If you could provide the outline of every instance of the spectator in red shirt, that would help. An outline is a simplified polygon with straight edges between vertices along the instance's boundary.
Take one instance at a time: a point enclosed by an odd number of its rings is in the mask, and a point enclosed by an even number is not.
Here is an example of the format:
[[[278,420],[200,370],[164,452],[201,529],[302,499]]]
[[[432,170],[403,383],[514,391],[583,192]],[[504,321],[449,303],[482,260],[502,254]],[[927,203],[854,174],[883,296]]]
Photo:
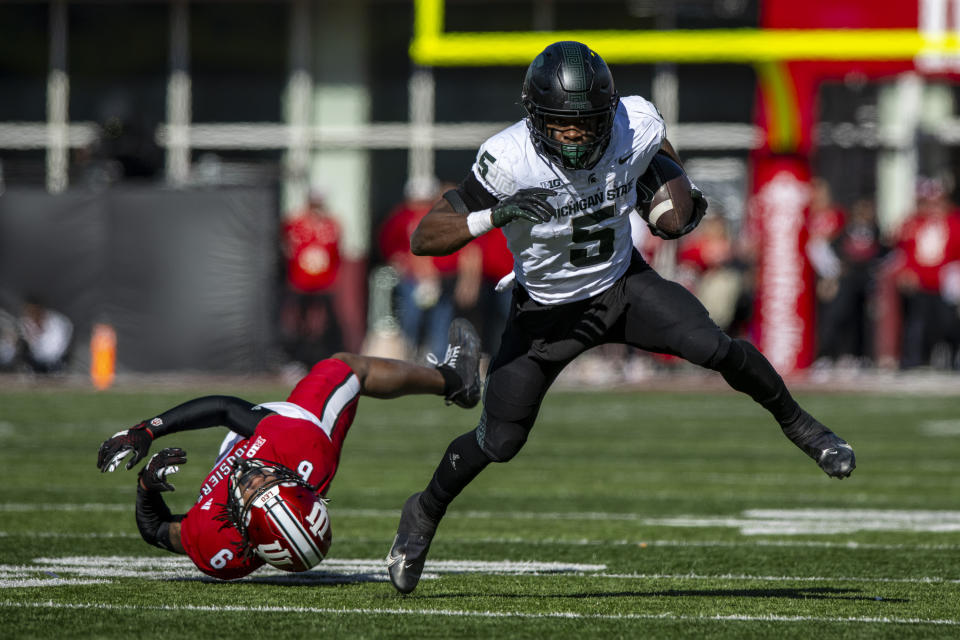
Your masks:
[[[282,338],[291,357],[304,364],[315,362],[325,353],[341,350],[343,346],[340,328],[336,318],[334,288],[340,265],[339,241],[341,228],[326,206],[324,194],[317,188],[311,190],[307,206],[290,216],[283,226],[282,248],[286,263],[287,286],[281,312],[281,326]]]
[[[388,215],[380,230],[379,241],[381,256],[396,270],[399,277],[395,302],[399,324],[412,358],[422,349],[442,359],[446,343],[446,331],[456,311],[455,296],[463,297],[465,293],[456,291],[460,267],[460,252],[445,256],[415,256],[410,251],[410,238],[420,221],[440,195],[441,185],[436,179],[427,181],[410,180],[405,188],[405,198]]]
[[[934,179],[924,179],[918,184],[917,210],[905,220],[897,235],[896,246],[902,262],[894,277],[903,303],[904,317],[901,358],[901,369],[929,365],[933,348],[946,340],[956,320],[955,311],[942,297],[943,276],[960,258],[960,215],[950,199],[942,182]]]

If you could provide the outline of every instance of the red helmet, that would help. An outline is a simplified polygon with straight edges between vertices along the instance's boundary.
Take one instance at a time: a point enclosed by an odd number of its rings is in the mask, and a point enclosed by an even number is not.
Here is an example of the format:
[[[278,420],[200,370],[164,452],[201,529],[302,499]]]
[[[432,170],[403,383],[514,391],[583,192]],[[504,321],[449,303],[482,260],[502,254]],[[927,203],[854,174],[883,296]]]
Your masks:
[[[259,459],[242,459],[235,462],[228,483],[228,508],[229,520],[243,536],[246,550],[258,556],[268,563],[282,570],[294,572],[307,571],[321,562],[328,551],[332,540],[330,521],[325,501],[301,477],[283,465]]]

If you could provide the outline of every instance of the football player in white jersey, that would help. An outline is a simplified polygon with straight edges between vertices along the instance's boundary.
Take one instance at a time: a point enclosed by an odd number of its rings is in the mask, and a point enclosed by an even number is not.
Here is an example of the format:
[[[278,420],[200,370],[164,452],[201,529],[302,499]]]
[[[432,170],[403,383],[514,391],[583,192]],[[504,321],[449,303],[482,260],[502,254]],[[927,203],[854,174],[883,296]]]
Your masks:
[[[533,60],[524,79],[521,98],[528,117],[489,138],[480,148],[471,172],[457,188],[447,192],[421,221],[410,242],[416,255],[448,255],[495,227],[502,228],[514,258],[515,283],[511,311],[498,350],[489,367],[482,414],[477,427],[452,441],[425,490],[409,497],[403,508],[397,534],[387,560],[391,580],[397,590],[407,594],[417,586],[435,530],[448,505],[490,462],[508,462],[525,443],[546,392],[566,364],[586,350],[603,343],[623,343],[652,352],[671,354],[720,373],[732,388],[747,394],[771,413],[786,435],[831,477],[846,478],[856,466],[853,451],[847,443],[798,406],[767,359],[750,342],[731,339],[716,326],[701,303],[681,285],[661,278],[632,247],[629,214],[637,205],[637,182],[656,153],[664,153],[683,166],[666,137],[665,125],[655,106],[640,96],[618,96],[610,70],[598,55],[582,43],[566,41],[551,44]],[[678,237],[695,228],[707,206],[700,192],[693,191],[697,213]]]

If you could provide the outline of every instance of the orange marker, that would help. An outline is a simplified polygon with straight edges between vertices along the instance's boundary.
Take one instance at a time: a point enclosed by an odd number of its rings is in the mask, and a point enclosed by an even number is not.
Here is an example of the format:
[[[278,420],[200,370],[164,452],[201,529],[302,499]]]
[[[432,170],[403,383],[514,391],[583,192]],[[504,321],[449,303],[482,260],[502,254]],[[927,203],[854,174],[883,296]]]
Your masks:
[[[114,328],[107,324],[99,323],[94,325],[91,337],[91,366],[90,373],[93,384],[99,390],[105,390],[111,386],[115,376],[116,344],[116,334]]]

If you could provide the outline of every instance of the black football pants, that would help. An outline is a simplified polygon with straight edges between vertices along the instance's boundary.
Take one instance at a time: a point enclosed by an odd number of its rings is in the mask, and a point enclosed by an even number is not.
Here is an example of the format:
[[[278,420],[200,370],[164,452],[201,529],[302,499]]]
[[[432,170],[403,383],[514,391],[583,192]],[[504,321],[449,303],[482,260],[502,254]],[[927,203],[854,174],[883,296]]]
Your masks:
[[[748,395],[769,410],[781,425],[793,418],[799,410],[779,375],[761,353],[748,342],[730,339],[710,318],[701,302],[681,285],[662,278],[636,254],[629,269],[611,288],[589,299],[561,305],[544,305],[530,299],[523,287],[515,288],[511,312],[498,351],[490,365],[484,395],[483,412],[477,429],[462,435],[451,443],[423,499],[428,511],[440,516],[448,503],[491,461],[502,462],[509,460],[522,448],[534,424],[545,394],[562,369],[580,353],[600,344],[623,343],[651,352],[677,355],[695,364],[719,371],[731,387]]]

